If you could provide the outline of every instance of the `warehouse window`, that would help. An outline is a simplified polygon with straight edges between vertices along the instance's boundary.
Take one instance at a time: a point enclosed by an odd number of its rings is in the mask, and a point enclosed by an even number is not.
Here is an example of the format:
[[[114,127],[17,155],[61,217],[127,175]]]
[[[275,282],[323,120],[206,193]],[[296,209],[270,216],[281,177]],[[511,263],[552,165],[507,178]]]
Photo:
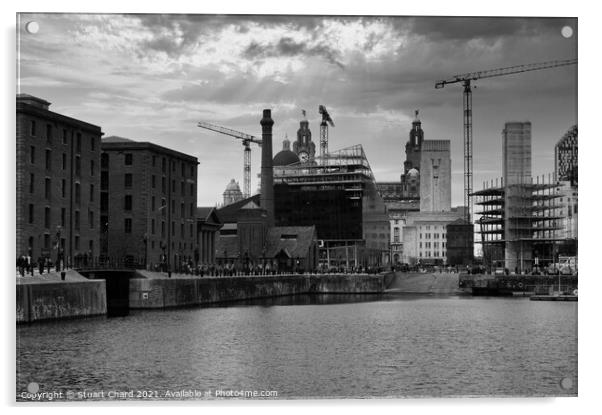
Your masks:
[[[133,155],[130,153],[126,153],[125,156],[125,165],[129,165],[128,166],[133,164]]]
[[[132,209],[132,195],[125,195],[124,204],[124,210],[129,211],[133,210]]]
[[[52,165],[51,164],[52,158],[52,154],[51,150],[46,149],[45,152],[45,166],[46,170],[51,170]]]
[[[51,124],[47,124],[46,129],[46,141],[50,143],[52,142],[52,126]]]
[[[81,153],[81,133],[77,133],[76,138],[76,151],[77,153]]]
[[[33,224],[34,222],[34,206],[33,204],[29,204],[28,207],[28,223]]]
[[[124,223],[124,229],[125,233],[131,233],[132,231],[132,219],[130,218],[125,218]]]
[[[130,173],[126,173],[124,177],[124,184],[125,188],[131,188],[132,186],[132,174]]]
[[[51,195],[51,179],[49,178],[45,178],[45,197],[46,199],[50,199]]]
[[[30,173],[29,191],[30,193],[34,193],[34,189],[35,177],[34,173]]]
[[[30,135],[35,137],[36,135],[36,121],[34,120],[32,120],[30,124]]]
[[[75,183],[75,203],[79,205],[81,202],[81,187],[80,183]]]

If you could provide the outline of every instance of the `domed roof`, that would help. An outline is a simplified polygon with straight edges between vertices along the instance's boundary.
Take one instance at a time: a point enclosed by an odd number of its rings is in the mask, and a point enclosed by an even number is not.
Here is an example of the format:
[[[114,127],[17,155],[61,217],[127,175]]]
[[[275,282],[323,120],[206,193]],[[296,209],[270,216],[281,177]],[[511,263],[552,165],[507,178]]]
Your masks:
[[[239,185],[234,179],[231,179],[230,183],[227,186],[225,190],[225,192],[241,192]]]
[[[413,168],[409,170],[407,174],[409,175],[407,176],[419,176],[419,171],[417,169]]]
[[[293,151],[287,150],[283,150],[276,154],[273,160],[273,166],[286,166],[300,161],[299,157]]]

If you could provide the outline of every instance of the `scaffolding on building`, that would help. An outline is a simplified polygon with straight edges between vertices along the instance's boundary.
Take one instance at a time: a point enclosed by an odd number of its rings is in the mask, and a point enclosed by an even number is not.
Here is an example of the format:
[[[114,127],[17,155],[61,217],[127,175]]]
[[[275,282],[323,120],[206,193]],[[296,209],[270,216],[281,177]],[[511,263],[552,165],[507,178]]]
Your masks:
[[[274,185],[283,184],[299,190],[315,191],[344,190],[345,198],[351,204],[358,206],[362,213],[361,221],[363,229],[359,238],[342,238],[320,239],[321,263],[329,268],[339,266],[352,267],[373,265],[379,265],[388,261],[388,233],[384,239],[385,247],[378,247],[384,227],[389,232],[389,223],[384,202],[377,190],[374,175],[362,146],[359,144],[322,155],[309,162],[298,162],[284,166],[278,166],[274,168]]]
[[[480,240],[475,242],[482,244],[484,264],[491,268],[503,265],[505,269],[527,271],[553,261],[556,254],[556,244],[563,239],[557,232],[562,229],[558,222],[563,218],[557,213],[561,206],[556,202],[561,195],[556,190],[558,184],[553,175],[548,175],[547,181],[545,176],[539,176],[524,183],[505,184],[502,179],[483,184],[483,189],[472,194],[476,199],[476,204],[481,209],[474,213],[480,216],[478,220]]]
[[[362,146],[356,145],[327,154],[324,158],[317,156],[313,162],[298,162],[285,166],[279,166],[274,171],[274,183],[286,183],[292,186],[304,186],[311,185],[324,190],[332,186],[344,186],[345,191],[349,192],[349,198],[354,199],[362,199],[366,181],[373,183],[376,187],[374,176]]]

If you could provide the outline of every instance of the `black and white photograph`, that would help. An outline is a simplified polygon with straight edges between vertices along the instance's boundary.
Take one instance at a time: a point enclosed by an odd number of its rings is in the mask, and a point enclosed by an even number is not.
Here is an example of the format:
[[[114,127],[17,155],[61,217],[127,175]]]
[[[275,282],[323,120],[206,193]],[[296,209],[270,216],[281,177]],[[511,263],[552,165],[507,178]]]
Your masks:
[[[22,12],[16,13],[16,139],[14,143],[15,217],[14,261],[16,405],[184,402],[450,398],[549,398],[578,396],[578,68],[578,15],[565,16],[353,15],[342,14],[128,13]]]

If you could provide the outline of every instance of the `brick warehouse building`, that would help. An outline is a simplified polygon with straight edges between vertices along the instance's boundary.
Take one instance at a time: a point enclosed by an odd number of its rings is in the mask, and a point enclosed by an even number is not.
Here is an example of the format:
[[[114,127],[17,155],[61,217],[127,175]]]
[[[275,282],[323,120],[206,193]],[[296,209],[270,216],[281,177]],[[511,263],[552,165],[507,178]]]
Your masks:
[[[196,211],[198,158],[147,142],[139,142],[119,137],[108,137],[102,140],[101,180],[101,253],[113,259],[131,261],[155,268],[160,264],[176,269],[185,261],[194,261],[198,255],[195,243],[197,236]]]
[[[100,144],[102,133],[100,127],[50,111],[50,102],[27,94],[18,94],[16,100],[16,255],[30,255],[34,261],[41,256],[56,260],[59,253],[69,264],[74,257],[83,255],[97,256],[99,252],[100,164]]]

